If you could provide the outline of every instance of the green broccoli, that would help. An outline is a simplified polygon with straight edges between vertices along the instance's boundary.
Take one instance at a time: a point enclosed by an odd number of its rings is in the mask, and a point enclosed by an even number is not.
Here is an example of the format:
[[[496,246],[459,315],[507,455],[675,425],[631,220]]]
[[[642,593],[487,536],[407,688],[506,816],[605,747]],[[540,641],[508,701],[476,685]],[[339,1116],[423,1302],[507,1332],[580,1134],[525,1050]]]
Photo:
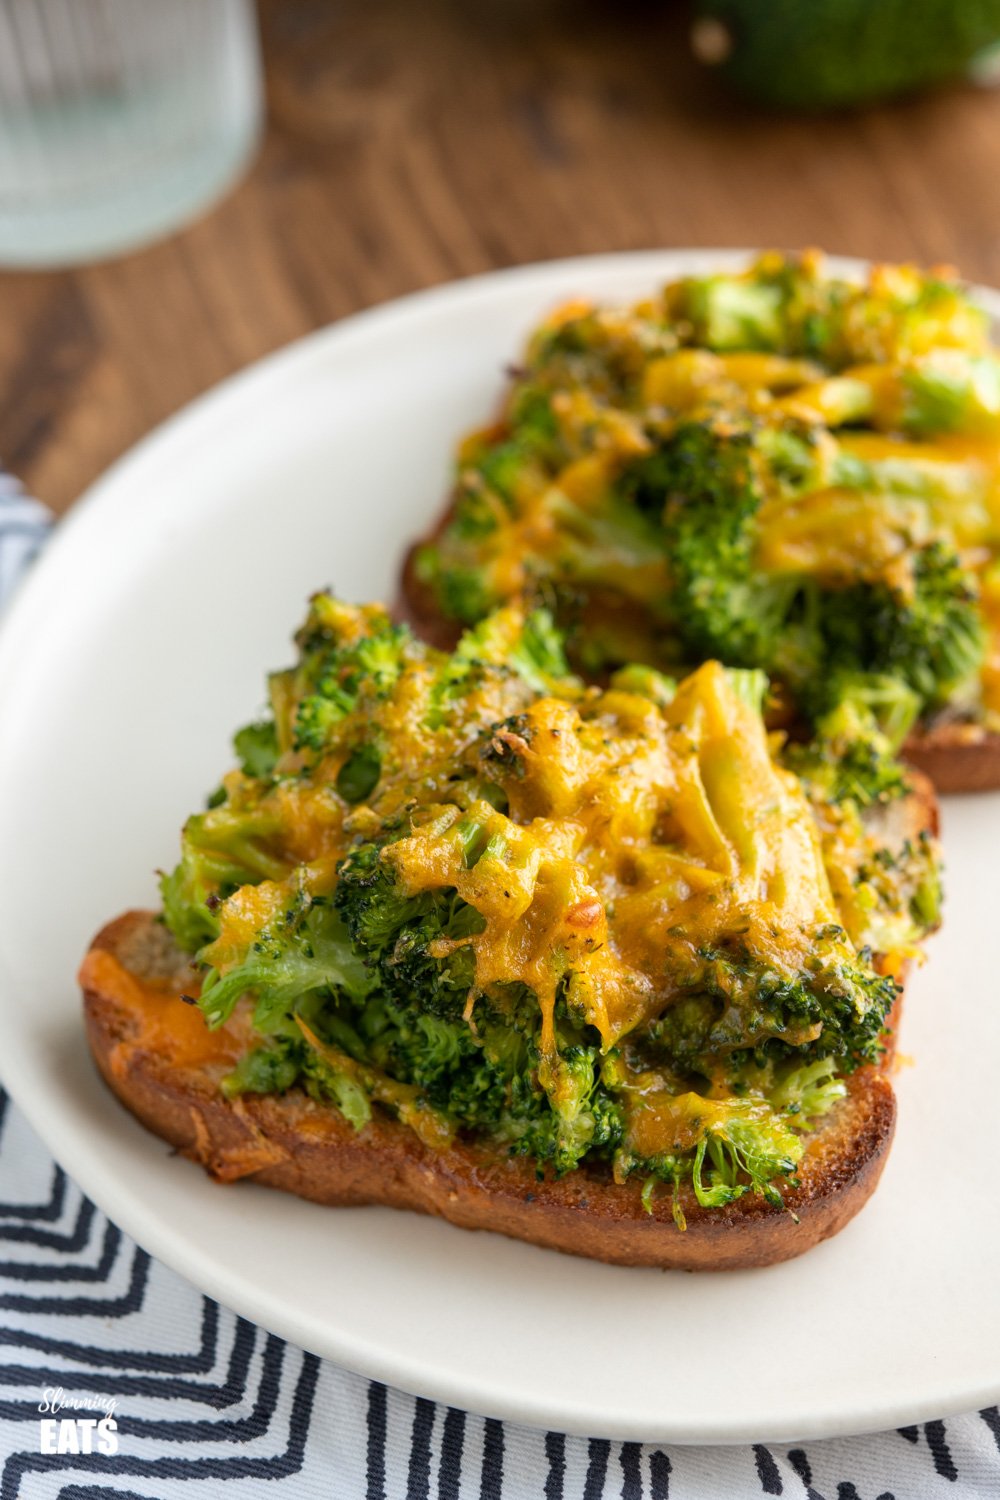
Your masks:
[[[811,780],[833,804],[851,800],[862,808],[889,801],[907,791],[910,783],[895,756],[917,718],[921,697],[901,679],[887,675],[846,673],[834,676],[817,697],[831,705],[817,716],[814,735],[807,744],[791,744],[784,757],[800,776]]]
[[[274,772],[278,756],[278,749],[274,719],[265,719],[246,725],[236,733],[233,740],[234,748],[242,770],[248,777],[263,778],[271,776]]]
[[[866,582],[824,592],[821,600],[818,627],[823,650],[819,664],[825,672],[853,672],[895,677],[918,697],[922,714],[970,694],[983,660],[985,640],[975,584],[953,551],[936,540],[917,550],[912,557],[912,584],[902,587],[884,581]],[[812,695],[804,681],[798,687],[807,701]]]
[[[287,1038],[279,1038],[245,1054],[234,1069],[222,1081],[222,1092],[229,1099],[247,1093],[282,1094],[292,1087],[301,1076],[304,1057],[303,1045]]]
[[[494,588],[489,571],[480,555],[465,565],[456,559],[454,546],[449,546],[446,554],[443,543],[433,542],[417,548],[413,563],[414,574],[420,585],[430,591],[447,619],[471,626],[480,621],[502,602],[499,589]],[[444,543],[465,545],[474,537],[482,535],[482,531],[470,531],[467,510],[461,507],[445,533]],[[487,532],[493,529],[492,524],[484,528]]]
[[[869,953],[855,954],[840,927],[830,926],[816,930],[808,969],[781,973],[734,944],[701,950],[697,966],[684,972],[682,996],[648,1029],[648,1045],[655,1054],[692,1073],[709,1075],[720,1057],[737,1072],[745,1063],[792,1057],[807,1062],[830,1054],[853,1066],[878,1058],[883,1025],[898,992],[895,981],[872,971]],[[808,1042],[786,1038],[812,1036]]]
[[[817,359],[833,371],[875,360],[892,361],[921,355],[938,346],[977,355],[982,351],[987,321],[958,283],[906,267],[878,266],[866,286],[823,275],[821,257],[809,252],[795,261],[776,254],[764,254],[748,271],[689,277],[665,289],[669,315],[686,329],[688,342],[722,352],[758,350]]]
[[[471,626],[512,597],[545,601],[565,635],[573,665],[602,682],[615,669],[638,661],[672,675],[681,666],[712,658],[769,672],[775,714],[844,747],[846,781],[875,792],[879,774],[865,732],[848,752],[832,683],[848,676],[891,678],[918,696],[917,722],[928,723],[945,707],[981,725],[991,722],[978,580],[998,546],[992,462],[985,442],[1000,433],[1000,359],[988,344],[988,321],[955,279],[905,266],[876,266],[863,284],[828,275],[817,252],[795,258],[766,253],[746,270],[687,277],[629,308],[571,306],[556,314],[530,341],[524,368],[515,371],[502,422],[464,445],[455,507],[448,525],[417,553],[416,574],[445,616]]]
[[[363,960],[353,948],[339,912],[323,898],[310,896],[302,890],[275,922],[258,930],[239,963],[228,962],[223,973],[211,967],[201,989],[200,1004],[209,1026],[216,1027],[228,1019],[236,1002],[250,991],[255,995],[254,1026],[266,1034],[303,997],[317,990],[345,993],[362,1000],[373,986]],[[201,953],[204,960],[212,962],[211,945]]]
[[[680,702],[702,703],[712,723],[754,724],[762,758],[770,753],[761,716],[768,680],[757,664],[700,674],[678,686],[652,666],[624,666],[604,694],[569,675],[560,636],[548,613],[506,609],[478,625],[450,655],[422,646],[380,614],[318,595],[298,639],[299,661],[271,679],[272,716],[237,738],[243,768],[225,777],[219,804],[187,821],[179,868],[163,880],[165,919],[202,971],[200,1006],[210,1027],[227,1026],[237,1005],[257,1039],[221,1084],[227,1097],[302,1089],[362,1130],[376,1110],[389,1110],[432,1146],[459,1136],[529,1160],[539,1174],[563,1175],[585,1166],[689,1190],[708,1208],[754,1191],[774,1200],[801,1155],[801,1132],[840,1098],[842,1074],[875,1057],[896,987],[821,906],[806,958],[783,966],[750,947],[742,905],[696,954],[668,934],[642,971],[623,970],[608,936],[646,857],[661,872],[696,856],[676,818],[676,786],[692,773],[692,748],[674,722]],[[891,794],[898,771],[891,753],[915,710],[917,695],[896,680],[843,673],[822,721],[833,769],[820,758],[802,763],[803,785],[818,808],[858,807]],[[932,849],[892,854],[864,844],[857,877],[888,930],[911,932],[936,915]],[[633,1125],[647,1070],[687,1121],[676,1142],[638,1148]],[[644,788],[661,806],[643,811],[621,782],[648,755],[670,761]],[[640,819],[609,866],[601,831],[632,815]],[[691,887],[713,908],[719,874],[705,851]],[[700,429],[683,453],[703,457],[706,441]],[[723,794],[716,777],[705,775],[705,799]],[[704,504],[726,506],[725,480]],[[893,917],[893,890],[910,909]],[[723,795],[719,819],[735,814]],[[303,735],[308,713],[320,729]]]
[[[764,577],[754,571],[755,518],[763,497],[760,458],[752,428],[747,424],[734,429],[699,422],[685,424],[652,456],[637,463],[628,476],[627,486],[638,509],[659,515],[672,580],[668,601],[674,627],[689,660],[717,657],[734,666],[761,667],[771,662],[795,591],[794,583]]]
[[[756,350],[772,351],[784,348],[788,342],[785,317],[786,291],[779,280],[760,277],[746,278],[723,274],[693,278],[682,284],[682,298],[674,311],[690,321],[693,342],[715,351]]]
[[[662,510],[664,535],[670,560],[675,629],[689,660],[715,656],[733,665],[761,667],[790,686],[801,708],[814,725],[836,705],[837,683],[848,674],[896,678],[903,696],[914,694],[921,715],[971,693],[982,661],[984,638],[974,582],[954,552],[937,540],[912,552],[912,585],[879,580],[827,585],[791,574],[767,574],[755,568],[756,522],[775,452],[773,434],[764,441],[751,425],[731,430],[714,422],[683,425],[658,453],[638,464],[629,478],[637,505]]]
[[[286,865],[272,853],[269,843],[279,827],[272,812],[264,803],[238,809],[227,800],[189,818],[183,829],[181,860],[172,872],[162,875],[160,883],[164,920],[180,947],[193,952],[218,935],[216,910],[220,897],[242,886],[285,875]]]
[[[420,994],[422,1007],[433,1016],[459,1019],[474,980],[473,954],[469,947],[457,947],[441,958],[431,957],[429,947],[443,938],[455,943],[482,930],[484,923],[478,912],[447,889],[408,895],[400,891],[394,875],[381,860],[381,847],[368,843],[352,851],[340,866],[335,904],[356,951],[363,952],[368,967],[377,974],[379,986],[390,997],[405,1002],[412,994]]]
[[[537,609],[526,615],[511,611],[498,611],[464,633],[455,650],[443,665],[434,685],[430,718],[431,728],[447,722],[449,706],[472,690],[485,674],[501,672],[516,677],[536,693],[564,693],[575,685],[566,658],[562,639],[548,610]]]
[[[340,640],[322,635],[310,639],[297,674],[311,687],[297,699],[292,741],[294,749],[320,755],[346,717],[366,701],[382,699],[388,696],[404,669],[409,633],[404,626],[393,626],[386,621],[369,634],[354,640]],[[347,800],[361,800],[356,796]]]

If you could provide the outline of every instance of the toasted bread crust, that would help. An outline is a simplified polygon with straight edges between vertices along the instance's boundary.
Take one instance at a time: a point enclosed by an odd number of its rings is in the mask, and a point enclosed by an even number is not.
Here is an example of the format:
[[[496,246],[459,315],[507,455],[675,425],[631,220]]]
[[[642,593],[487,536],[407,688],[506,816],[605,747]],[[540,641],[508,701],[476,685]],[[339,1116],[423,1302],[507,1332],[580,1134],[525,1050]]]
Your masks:
[[[99,1070],[117,1097],[145,1126],[225,1183],[243,1177],[331,1206],[379,1204],[437,1215],[467,1229],[489,1229],[543,1246],[618,1264],[696,1270],[722,1270],[767,1265],[797,1256],[839,1230],[865,1203],[879,1179],[894,1132],[896,1105],[885,1071],[867,1066],[848,1079],[848,1092],[809,1140],[795,1186],[786,1190],[784,1210],[749,1194],[724,1209],[703,1210],[688,1188],[680,1196],[688,1227],[682,1233],[673,1221],[670,1192],[659,1191],[650,1214],[642,1207],[640,1182],[615,1185],[608,1175],[584,1168],[560,1180],[538,1181],[530,1162],[465,1142],[438,1151],[423,1145],[411,1130],[377,1108],[367,1127],[356,1132],[333,1107],[317,1104],[297,1088],[282,1096],[248,1096],[228,1102],[219,1091],[220,1065],[172,1065],[145,1040],[143,1018],[122,992],[84,983],[86,1033]],[[109,953],[138,981],[155,981],[164,1006],[178,1004],[176,997],[198,981],[151,912],[130,912],[102,929],[90,953]]]
[[[1000,734],[988,731],[972,723],[954,723],[937,726],[912,735],[907,739],[902,752],[908,762],[926,774],[940,793],[980,792],[1000,789]]]

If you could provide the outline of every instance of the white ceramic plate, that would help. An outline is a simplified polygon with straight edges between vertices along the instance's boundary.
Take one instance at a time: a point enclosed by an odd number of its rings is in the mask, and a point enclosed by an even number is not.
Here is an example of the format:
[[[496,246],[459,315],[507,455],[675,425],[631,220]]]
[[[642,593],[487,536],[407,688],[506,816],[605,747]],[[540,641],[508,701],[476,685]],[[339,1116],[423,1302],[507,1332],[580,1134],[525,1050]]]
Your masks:
[[[484,1414],[580,1434],[681,1442],[777,1440],[867,1431],[984,1405],[1000,1396],[1000,1299],[997,1295],[1000,1013],[991,945],[995,932],[1000,796],[951,801],[944,812],[950,896],[946,926],[908,996],[902,1047],[916,1062],[900,1073],[898,1141],[875,1199],[841,1235],[797,1261],[762,1271],[701,1276],[607,1267],[384,1209],[331,1211],[252,1187],[220,1188],[143,1131],[100,1085],[83,1044],[74,974],[92,932],[118,910],[154,901],[154,866],[174,863],[179,825],[229,760],[229,732],[261,705],[264,669],[284,662],[308,592],[330,582],[354,600],[392,596],[405,545],[438,511],[455,438],[489,411],[525,332],[556,301],[578,293],[610,298],[638,295],[669,275],[743,257],[655,253],[570,261],[495,275],[419,296],[310,337],[200,400],[118,463],[63,525],[8,616],[0,640],[0,1057],[4,1081],[52,1150],[100,1206],[150,1251],[240,1313],[354,1370]]]

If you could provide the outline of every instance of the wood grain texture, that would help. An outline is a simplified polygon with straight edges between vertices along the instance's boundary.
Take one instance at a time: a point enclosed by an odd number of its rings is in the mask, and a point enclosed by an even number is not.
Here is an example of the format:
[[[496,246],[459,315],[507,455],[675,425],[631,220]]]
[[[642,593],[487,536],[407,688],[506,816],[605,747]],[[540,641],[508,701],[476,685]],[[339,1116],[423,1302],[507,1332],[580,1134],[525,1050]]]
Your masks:
[[[418,287],[518,262],[602,250],[705,244],[803,246],[875,257],[955,262],[971,278],[1000,283],[1000,93],[969,88],[833,118],[792,119],[759,114],[728,100],[688,57],[684,5],[584,0],[267,0],[262,9],[270,104],[270,129],[254,169],[238,190],[201,222],[148,251],[71,273],[0,275],[0,456],[44,500],[63,511],[105,466],[153,425],[227,374],[316,326]]]

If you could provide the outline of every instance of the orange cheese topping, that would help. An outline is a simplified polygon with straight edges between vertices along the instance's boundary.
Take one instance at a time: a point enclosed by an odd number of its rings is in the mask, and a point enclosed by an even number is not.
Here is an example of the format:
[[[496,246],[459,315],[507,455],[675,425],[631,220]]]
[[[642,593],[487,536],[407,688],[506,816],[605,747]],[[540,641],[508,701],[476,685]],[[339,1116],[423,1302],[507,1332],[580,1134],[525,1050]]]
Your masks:
[[[985,571],[982,582],[981,600],[987,628],[987,649],[982,676],[984,705],[989,713],[1000,717],[1000,568],[995,566]]]
[[[670,623],[664,605],[671,593],[669,558],[626,527],[600,526],[601,517],[621,520],[621,473],[680,422],[718,414],[759,420],[776,433],[790,425],[806,429],[819,466],[807,493],[786,493],[778,481],[758,514],[755,566],[764,572],[816,577],[831,587],[878,578],[905,592],[912,585],[913,552],[936,538],[954,546],[975,575],[1000,551],[1000,423],[989,388],[961,414],[961,431],[942,431],[925,438],[902,435],[916,426],[912,378],[976,380],[967,359],[989,348],[983,316],[957,296],[953,313],[908,321],[904,338],[894,297],[908,307],[921,280],[911,267],[879,267],[871,275],[871,294],[843,311],[845,344],[859,362],[832,373],[813,360],[757,351],[725,353],[657,341],[663,310],[671,317],[671,298],[614,309],[576,301],[556,310],[541,327],[536,343],[576,319],[590,320],[579,365],[540,364],[543,379],[552,379],[551,411],[564,453],[557,473],[532,454],[509,468],[504,502],[493,495],[496,529],[473,545],[447,540],[464,562],[487,570],[494,597],[517,597],[550,576],[577,590],[586,632],[615,642],[614,658],[658,659],[659,640],[649,621]],[[995,648],[982,669],[982,703],[988,714],[1000,714],[1000,648]],[[502,423],[481,432],[460,451],[460,463],[473,465],[482,448],[512,434]],[[626,618],[607,619],[607,600],[615,600]]]
[[[131,1050],[138,1048],[154,1053],[172,1068],[199,1068],[208,1065],[234,1066],[246,1050],[246,1029],[237,1016],[216,1031],[209,1030],[199,1007],[182,999],[179,990],[167,983],[141,980],[123,966],[113,954],[105,950],[93,949],[85,956],[79,975],[81,987],[119,1003],[134,1025],[134,1034],[120,1044]]]
[[[475,950],[476,991],[519,980],[537,994],[543,1017],[543,1051],[555,1062],[554,1006],[559,988],[569,973],[569,1001],[610,1045],[668,1002],[697,959],[697,949],[734,935],[764,961],[782,972],[804,960],[817,927],[837,921],[812,815],[795,778],[774,765],[759,714],[739,697],[724,669],[710,662],[688,680],[665,712],[633,694],[611,691],[577,705],[550,698],[535,702],[516,730],[499,731],[496,741],[517,756],[518,772],[508,778],[509,815],[479,803],[467,815],[479,825],[483,852],[470,861],[460,833],[458,810],[445,837],[438,824],[388,846],[383,857],[410,892],[450,886],[486,920],[482,933],[458,941]]]

